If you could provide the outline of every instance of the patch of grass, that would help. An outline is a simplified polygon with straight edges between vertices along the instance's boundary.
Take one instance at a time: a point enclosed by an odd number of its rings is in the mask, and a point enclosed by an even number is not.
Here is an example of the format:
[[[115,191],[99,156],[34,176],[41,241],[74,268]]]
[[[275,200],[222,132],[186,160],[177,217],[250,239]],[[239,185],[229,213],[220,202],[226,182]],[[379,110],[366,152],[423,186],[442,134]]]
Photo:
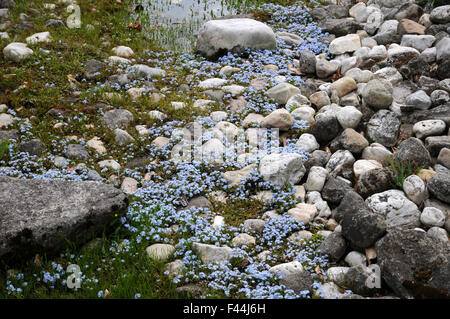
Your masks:
[[[224,217],[225,223],[234,226],[238,227],[247,219],[251,219],[261,217],[264,212],[264,203],[256,199],[236,199],[234,200],[229,200],[225,203],[217,202],[212,203],[214,207],[213,211],[218,212],[219,215]]]
[[[388,161],[389,165],[394,174],[394,181],[393,186],[402,190],[404,181],[408,176],[415,174],[422,168],[418,164],[411,160],[404,162],[397,159],[393,159],[389,156]]]
[[[3,140],[1,141],[0,142],[0,161],[5,161],[6,163],[9,159],[9,147],[10,143],[9,140]]]

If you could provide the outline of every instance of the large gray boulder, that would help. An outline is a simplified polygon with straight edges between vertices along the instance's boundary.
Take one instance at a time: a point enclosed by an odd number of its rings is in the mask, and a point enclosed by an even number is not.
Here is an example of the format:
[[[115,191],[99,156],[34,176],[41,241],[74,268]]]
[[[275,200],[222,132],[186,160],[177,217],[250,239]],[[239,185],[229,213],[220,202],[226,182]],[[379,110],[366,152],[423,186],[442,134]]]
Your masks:
[[[128,200],[124,193],[110,185],[94,182],[51,180],[34,180],[18,179],[2,176],[0,180],[0,238],[0,257],[15,256],[22,256],[38,252],[55,253],[66,247],[68,240],[75,244],[82,244],[94,238],[96,234],[101,233],[113,221],[115,213],[120,216],[125,214],[128,204]]]
[[[397,229],[390,232],[384,237],[378,241],[375,247],[376,248],[378,264],[381,269],[381,276],[385,283],[399,296],[403,298],[450,298],[450,244],[433,238],[424,232],[416,230],[401,230]]]
[[[243,19],[212,20],[205,23],[199,31],[196,47],[196,51],[208,58],[213,58],[232,50],[238,48],[265,49],[273,50],[277,47],[275,35],[272,29],[263,23],[252,19]]]

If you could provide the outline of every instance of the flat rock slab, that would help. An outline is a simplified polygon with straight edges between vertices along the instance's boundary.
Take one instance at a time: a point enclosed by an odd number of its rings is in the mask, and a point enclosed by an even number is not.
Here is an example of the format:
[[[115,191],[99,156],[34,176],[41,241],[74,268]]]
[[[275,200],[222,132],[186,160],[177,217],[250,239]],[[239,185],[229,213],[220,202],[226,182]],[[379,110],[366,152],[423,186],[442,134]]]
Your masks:
[[[96,182],[25,179],[18,179],[2,176],[0,180],[0,238],[0,258],[11,255],[21,256],[42,251],[49,253],[55,253],[67,246],[66,239],[75,244],[82,244],[93,238],[113,221],[114,215],[120,216],[125,214],[128,204],[128,200],[124,193],[112,186]]]

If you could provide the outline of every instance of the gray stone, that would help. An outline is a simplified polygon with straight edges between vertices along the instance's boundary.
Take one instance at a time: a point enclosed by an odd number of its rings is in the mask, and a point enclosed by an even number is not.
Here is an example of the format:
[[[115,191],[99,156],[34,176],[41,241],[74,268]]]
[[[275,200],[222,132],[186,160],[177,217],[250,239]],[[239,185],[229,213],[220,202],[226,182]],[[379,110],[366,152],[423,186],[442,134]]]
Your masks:
[[[450,136],[430,136],[425,139],[425,145],[427,149],[432,157],[437,157],[439,153],[442,148],[450,148]]]
[[[403,163],[411,162],[415,164],[419,167],[425,167],[429,166],[431,162],[431,158],[430,154],[425,146],[421,140],[413,137],[411,137],[401,142],[396,152],[393,157]]]
[[[369,81],[363,90],[362,95],[364,102],[373,107],[378,108],[388,108],[391,104],[393,100],[393,86],[389,81],[381,79],[375,79],[370,81]]]
[[[69,144],[67,147],[66,153],[65,153],[67,157],[71,159],[85,161],[89,159],[89,154],[85,147],[83,145],[77,144]]]
[[[229,247],[220,247],[212,245],[200,243],[193,243],[193,251],[198,254],[203,263],[208,265],[213,263],[224,264],[228,262],[231,257],[232,249]]]
[[[432,104],[430,97],[422,90],[419,90],[410,95],[406,98],[406,104],[415,108],[416,109],[422,109],[422,110],[430,108]]]
[[[370,120],[367,125],[367,135],[371,140],[381,144],[387,147],[395,145],[397,141],[397,138],[401,122],[400,121],[395,113],[387,110],[380,110],[372,116]]]
[[[329,177],[322,191],[322,196],[324,200],[331,204],[335,205],[339,205],[344,197],[348,193],[357,193],[348,184],[337,178],[333,177]],[[339,220],[335,218],[336,221],[340,221]]]
[[[95,60],[90,60],[84,63],[85,71],[85,77],[88,79],[92,79],[97,78],[100,73],[104,70],[106,66],[105,63]]]
[[[427,235],[442,242],[447,243],[449,240],[448,234],[446,230],[440,227],[432,227],[427,231]]]
[[[450,58],[450,38],[448,37],[446,37],[442,39],[436,44],[436,60],[438,61],[442,59],[446,59]]]
[[[406,34],[402,36],[401,44],[399,45],[403,46],[412,47],[416,49],[420,52],[424,51],[426,49],[431,47],[435,41],[436,40],[434,36],[430,35],[412,35]]]
[[[105,113],[101,120],[102,123],[112,130],[116,128],[124,128],[131,124],[134,119],[133,115],[130,111],[121,109],[117,109],[115,110],[111,110]]]
[[[129,72],[128,75],[130,78],[147,78],[149,79],[154,78],[161,77],[165,76],[166,72],[160,68],[156,68],[150,67],[146,65],[140,64],[136,64],[131,67]]]
[[[105,227],[111,224],[114,214],[121,216],[125,214],[128,202],[127,197],[120,191],[111,186],[102,183],[73,181],[28,179],[23,180],[6,177],[0,177],[0,201],[3,205],[0,209],[0,256],[15,255],[27,255],[39,252],[44,253],[55,253],[64,249],[67,245],[66,239],[76,244],[82,244],[92,239],[93,235],[101,233]]]
[[[267,93],[270,98],[274,99],[276,103],[282,104],[286,104],[289,99],[295,95],[300,94],[302,94],[301,93],[300,89],[286,82],[283,82],[268,90]]]
[[[379,193],[391,189],[394,181],[393,173],[390,169],[386,168],[376,168],[365,172],[360,176],[356,185],[357,187],[357,191],[362,197],[366,198],[376,193]]]
[[[329,261],[338,261],[342,258],[346,251],[347,245],[345,238],[339,233],[334,232],[330,235],[322,242],[317,251],[320,253],[328,255]]]
[[[316,58],[314,54],[314,53],[309,50],[306,49],[301,52],[300,52],[298,69],[301,73],[308,74],[315,74],[316,72]]]
[[[438,164],[440,164],[444,166],[448,169],[450,169],[450,148],[442,148],[439,153],[437,160]]]
[[[392,230],[376,244],[377,259],[381,270],[381,276],[385,283],[399,296],[403,298],[445,298],[450,296],[450,244],[435,239],[429,236],[425,232],[414,230]]]
[[[332,154],[325,168],[326,168],[331,176],[336,176],[340,175],[348,178],[351,174],[353,166],[355,159],[351,152],[347,150],[339,150]]]
[[[450,203],[450,171],[448,170],[444,172],[443,171],[435,173],[428,183],[428,189],[432,195],[433,195],[438,199],[446,203]]]
[[[441,24],[450,22],[450,5],[445,5],[443,6],[439,6],[433,9],[430,14],[430,20],[434,23]]]
[[[40,156],[44,150],[45,146],[39,139],[32,139],[32,140],[20,143],[17,149],[21,152],[26,152],[34,156]]]
[[[274,266],[269,269],[269,272],[280,278],[280,283],[286,286],[287,289],[291,289],[298,294],[302,291],[308,290],[311,291],[312,289],[313,279],[310,273],[304,270],[301,264],[297,261],[293,261],[293,262],[281,264]]]

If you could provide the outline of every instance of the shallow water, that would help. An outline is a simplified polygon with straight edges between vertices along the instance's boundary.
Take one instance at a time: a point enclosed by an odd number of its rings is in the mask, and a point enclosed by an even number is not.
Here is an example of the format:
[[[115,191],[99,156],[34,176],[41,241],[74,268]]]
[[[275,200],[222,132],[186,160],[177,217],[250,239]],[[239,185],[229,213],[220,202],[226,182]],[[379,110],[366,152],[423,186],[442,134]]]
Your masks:
[[[139,0],[135,3],[141,4],[144,10],[140,15],[140,20],[143,27],[143,31],[147,33],[150,39],[159,41],[165,49],[183,52],[188,52],[192,51],[198,31],[202,24],[209,20],[226,15],[240,13],[250,5],[256,2],[251,0],[240,1],[234,0]]]

